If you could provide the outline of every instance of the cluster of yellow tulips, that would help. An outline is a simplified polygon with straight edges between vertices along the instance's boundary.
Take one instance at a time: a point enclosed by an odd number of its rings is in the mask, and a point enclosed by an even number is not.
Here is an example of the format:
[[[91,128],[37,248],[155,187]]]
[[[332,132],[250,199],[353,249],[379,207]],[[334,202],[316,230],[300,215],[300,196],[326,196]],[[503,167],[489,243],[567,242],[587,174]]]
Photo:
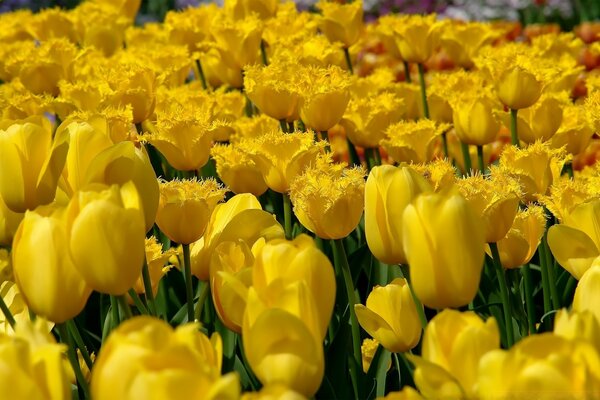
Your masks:
[[[314,12],[297,12],[294,3],[275,0],[226,0],[222,9],[213,4],[168,13],[163,23],[133,24],[141,0],[87,0],[72,10],[18,11],[0,17],[0,399],[288,399],[595,398],[600,394],[600,164],[596,162],[600,127],[600,73],[584,61],[600,53],[600,43],[539,26],[520,35],[511,24],[440,20],[434,15],[389,15],[365,24],[361,2],[319,2]]]

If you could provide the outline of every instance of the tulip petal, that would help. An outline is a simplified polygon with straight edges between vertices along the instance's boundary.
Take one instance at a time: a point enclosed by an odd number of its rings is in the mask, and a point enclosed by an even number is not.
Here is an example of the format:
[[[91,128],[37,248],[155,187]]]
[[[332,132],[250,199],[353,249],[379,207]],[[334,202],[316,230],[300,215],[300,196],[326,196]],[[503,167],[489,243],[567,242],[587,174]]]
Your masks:
[[[583,232],[574,228],[561,224],[554,225],[549,229],[547,238],[550,249],[553,255],[561,266],[570,272],[576,279],[580,279],[583,275],[590,267],[595,258],[599,256],[600,252],[590,237]]]

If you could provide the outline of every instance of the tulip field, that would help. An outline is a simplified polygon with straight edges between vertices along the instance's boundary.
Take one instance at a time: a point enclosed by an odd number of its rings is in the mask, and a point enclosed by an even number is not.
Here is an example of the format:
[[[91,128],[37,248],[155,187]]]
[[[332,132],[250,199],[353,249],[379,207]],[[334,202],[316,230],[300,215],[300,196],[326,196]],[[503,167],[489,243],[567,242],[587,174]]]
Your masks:
[[[70,10],[57,8],[0,14],[0,399],[216,399],[393,399],[599,399],[600,389],[600,23],[584,22],[568,32],[550,23],[523,26],[512,21],[466,22],[431,15],[388,14],[366,22],[362,2],[319,1],[311,10],[299,11],[294,3],[275,0],[225,0],[223,7],[210,3],[167,13],[163,22],[135,23],[141,0],[86,0]]]

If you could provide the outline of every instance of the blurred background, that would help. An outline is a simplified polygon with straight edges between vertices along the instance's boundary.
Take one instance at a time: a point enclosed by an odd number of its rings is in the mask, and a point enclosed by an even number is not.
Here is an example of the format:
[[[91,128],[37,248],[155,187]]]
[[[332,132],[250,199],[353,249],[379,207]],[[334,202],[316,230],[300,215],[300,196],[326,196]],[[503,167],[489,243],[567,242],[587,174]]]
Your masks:
[[[365,14],[371,19],[391,12],[412,13],[428,13],[435,12],[444,17],[467,20],[505,20],[518,21],[525,25],[536,23],[550,22],[559,24],[566,31],[583,22],[600,19],[600,0],[364,0]],[[209,2],[200,0],[143,0],[141,10],[137,22],[141,24],[148,21],[161,21],[168,10],[197,6],[203,2]],[[72,8],[78,4],[80,0],[0,0],[0,12],[6,12],[18,9],[27,8],[36,11],[43,8],[54,7]],[[310,9],[317,0],[297,0],[299,9]]]

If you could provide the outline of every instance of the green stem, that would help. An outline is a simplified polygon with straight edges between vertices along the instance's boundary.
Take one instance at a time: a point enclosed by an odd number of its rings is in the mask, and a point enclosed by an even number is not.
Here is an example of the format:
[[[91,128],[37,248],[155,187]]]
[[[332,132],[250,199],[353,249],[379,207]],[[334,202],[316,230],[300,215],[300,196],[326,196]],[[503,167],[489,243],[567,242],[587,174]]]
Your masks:
[[[327,142],[325,149],[326,152],[329,153],[331,152],[331,149],[328,135],[328,131],[324,130],[326,131],[321,131],[321,135],[323,140]]]
[[[445,158],[449,159],[449,152],[448,145],[447,132],[443,132],[441,136],[442,136],[442,140],[443,150]]]
[[[200,285],[201,285],[201,289],[195,311],[195,320],[197,321],[201,321],[202,312],[204,304],[208,295],[210,292],[210,283],[208,282],[201,282]]]
[[[405,81],[408,83],[412,83],[412,79],[410,73],[410,67],[408,62],[404,61],[403,61],[405,77]]]
[[[406,280],[414,302],[417,309],[417,311],[422,328],[425,329],[428,323],[427,317],[426,317],[423,305],[422,304],[414,291],[411,282],[410,284],[410,279],[408,267],[409,266],[403,265],[399,267],[401,273],[401,277]]]
[[[283,193],[283,198],[284,220],[284,226],[285,236],[287,240],[292,240],[292,206],[290,198],[287,193]]]
[[[562,305],[563,303],[566,307],[567,306],[571,303],[571,301],[573,294],[578,282],[573,276],[569,276],[567,283],[563,292]]]
[[[374,168],[374,167],[378,165],[374,154],[374,149],[372,148],[365,148],[364,151],[366,161],[368,169],[370,170]]]
[[[357,303],[355,293],[354,285],[343,242],[343,239],[335,239],[333,244],[334,254],[334,261],[337,267],[336,269],[341,270],[343,277],[349,306],[351,330],[353,350],[353,355],[356,365],[360,366],[362,358],[361,353],[360,330],[354,307]]]
[[[194,314],[193,294],[192,287],[191,261],[190,258],[190,249],[189,244],[182,244],[183,253],[184,259],[184,271],[186,291],[187,313],[188,318],[188,322],[193,322]]]
[[[533,297],[533,286],[532,282],[531,269],[529,264],[525,264],[521,269],[522,275],[523,275],[525,295],[525,300],[527,313],[528,325],[528,330],[530,335],[536,332],[535,324],[536,320],[535,311],[535,305]]]
[[[149,314],[148,310],[144,305],[136,291],[133,289],[129,289],[128,291],[128,295],[130,296],[139,312],[142,314],[146,314],[147,315]]]
[[[485,174],[485,164],[484,159],[483,146],[481,145],[477,145],[477,154],[479,169],[480,170],[482,175]]]
[[[565,168],[569,178],[572,179],[574,179],[574,172],[572,162],[568,162],[565,164]]]
[[[0,294],[0,309],[3,313],[7,322],[10,324],[11,328],[15,329],[16,322],[9,308],[4,301],[4,300]]]
[[[118,301],[117,301],[116,297],[111,295],[110,297],[111,309],[111,330],[116,328],[120,322],[119,311]]]
[[[516,146],[516,147],[520,147],[520,146],[517,129],[517,114],[518,110],[516,109],[510,109],[510,122],[511,138],[512,144]]]
[[[542,240],[543,240],[542,245],[545,247],[544,252],[546,257],[545,264],[547,268],[548,274],[548,281],[550,289],[551,299],[552,306],[554,310],[560,310],[560,300],[556,283],[555,274],[554,275],[555,270],[552,261],[552,256],[547,243],[547,234],[545,233]]]
[[[268,61],[266,52],[265,41],[263,40],[262,39],[260,45],[261,57],[263,65],[268,65]]]
[[[352,165],[359,166],[361,165],[360,159],[353,143],[347,138],[346,140],[349,153],[349,158]]]
[[[200,59],[198,59],[196,60],[196,64],[198,71],[198,78],[201,82],[203,89],[207,90],[208,88],[206,80],[203,69],[201,63]]]
[[[89,370],[91,371],[93,364],[89,353],[80,334],[77,326],[74,320],[70,320],[66,322],[66,324],[69,332],[75,341],[76,345],[80,350],[83,358]]]
[[[538,254],[540,262],[540,266],[542,279],[543,299],[544,309],[544,315],[552,311],[551,298],[551,291],[549,282],[548,271],[548,267],[545,265],[546,263],[545,246],[541,242],[538,248]]]
[[[148,266],[146,258],[144,256],[144,261],[142,271],[142,278],[144,286],[145,295],[148,308],[149,314],[156,316],[157,312],[155,300]]]
[[[116,297],[122,316],[121,321],[131,318],[132,316],[131,310],[127,302],[125,295],[116,296]]]
[[[471,159],[469,151],[469,147],[468,144],[461,142],[461,148],[463,156],[464,164],[464,175],[466,176],[470,175],[472,168]]]
[[[494,242],[489,244],[492,254],[495,269],[500,288],[501,299],[503,306],[505,325],[505,329],[507,341],[507,348],[510,348],[514,342],[514,334],[512,324],[512,315],[509,294],[505,272],[502,266],[498,249],[497,244]]]
[[[429,119],[430,117],[426,91],[425,76],[424,68],[423,64],[419,63],[418,64],[419,82],[420,84],[422,104],[423,106],[424,118]]]
[[[84,377],[80,367],[71,336],[69,335],[67,325],[63,323],[64,324],[58,324],[56,325],[60,335],[62,341],[67,345],[68,349],[68,357],[71,365],[75,374],[79,386],[83,392],[85,399],[90,399],[90,395],[89,388],[87,382]]]
[[[344,47],[344,52],[345,58],[349,72],[352,74],[353,74],[353,68],[351,59],[349,51],[350,50],[346,47]]]
[[[399,357],[397,353],[392,353],[393,355],[395,366],[397,370],[399,388],[403,387],[402,386],[402,378],[400,366]]]
[[[288,132],[293,133],[295,130],[294,122],[292,121],[288,123]]]
[[[288,133],[288,128],[287,123],[285,119],[282,119],[278,122],[280,122],[280,127],[283,133]]]

